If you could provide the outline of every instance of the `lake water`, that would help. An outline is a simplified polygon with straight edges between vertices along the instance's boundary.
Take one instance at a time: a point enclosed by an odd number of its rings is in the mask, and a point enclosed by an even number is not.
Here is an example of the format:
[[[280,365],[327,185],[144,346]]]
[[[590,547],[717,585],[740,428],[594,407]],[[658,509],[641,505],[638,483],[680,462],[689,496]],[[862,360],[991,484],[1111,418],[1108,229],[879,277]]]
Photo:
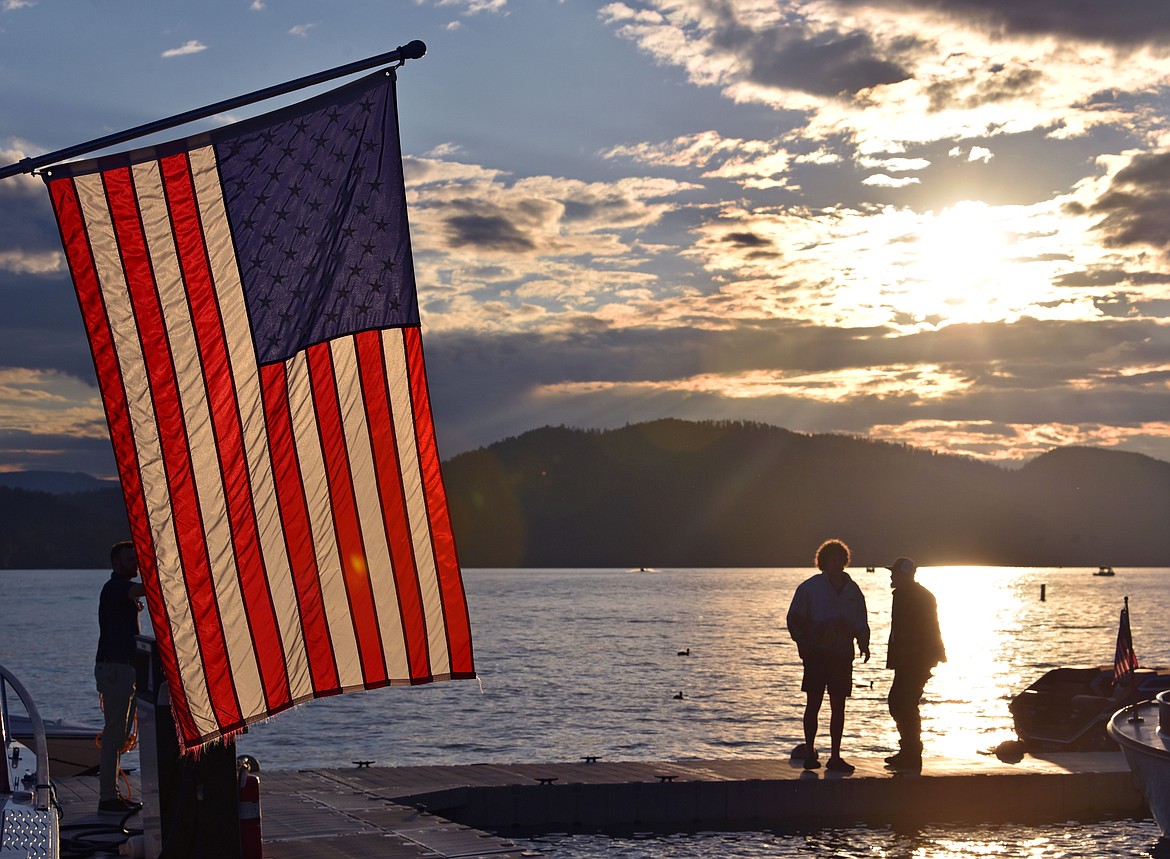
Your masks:
[[[800,665],[783,623],[792,591],[813,569],[672,569],[646,572],[619,570],[467,570],[465,576],[482,687],[473,680],[380,690],[313,702],[254,727],[237,741],[237,751],[254,755],[266,770],[350,765],[354,760],[374,760],[379,765],[576,760],[586,755],[629,760],[786,756],[801,739]],[[951,567],[922,569],[917,578],[937,595],[949,660],[927,686],[923,714],[926,755],[972,756],[1014,737],[1007,701],[1051,666],[1111,663],[1120,608],[1129,595],[1135,647],[1141,665],[1170,667],[1170,569],[1119,569],[1113,578],[1094,577],[1088,569]],[[1159,835],[1152,821],[1105,821],[1022,827],[925,828],[909,832],[857,828],[806,833],[648,834],[625,838],[548,836],[526,842],[550,856],[590,857],[725,856],[1129,856],[1143,854]],[[47,718],[99,723],[92,673],[97,595],[107,571],[2,571],[0,579],[7,618],[0,628],[0,662],[21,677]],[[866,594],[873,634],[873,660],[856,666],[843,747],[845,758],[881,758],[897,745],[884,700],[892,674],[883,668],[891,599],[888,572],[850,571]]]

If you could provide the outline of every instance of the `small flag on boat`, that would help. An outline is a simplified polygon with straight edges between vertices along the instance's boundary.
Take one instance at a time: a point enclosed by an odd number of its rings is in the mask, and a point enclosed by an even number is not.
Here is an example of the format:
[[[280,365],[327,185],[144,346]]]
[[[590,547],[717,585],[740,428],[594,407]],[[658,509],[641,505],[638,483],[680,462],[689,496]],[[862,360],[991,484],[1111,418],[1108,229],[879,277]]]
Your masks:
[[[1131,675],[1139,667],[1138,662],[1133,646],[1128,607],[1128,597],[1126,597],[1120,616],[1114,659],[1113,684],[1116,685],[1124,678]]]
[[[399,142],[394,71],[381,71],[300,104],[177,142],[48,169],[45,175],[88,334],[160,653],[167,673],[180,744],[190,750],[310,699],[378,687],[474,677],[470,624],[440,469],[424,365]]]

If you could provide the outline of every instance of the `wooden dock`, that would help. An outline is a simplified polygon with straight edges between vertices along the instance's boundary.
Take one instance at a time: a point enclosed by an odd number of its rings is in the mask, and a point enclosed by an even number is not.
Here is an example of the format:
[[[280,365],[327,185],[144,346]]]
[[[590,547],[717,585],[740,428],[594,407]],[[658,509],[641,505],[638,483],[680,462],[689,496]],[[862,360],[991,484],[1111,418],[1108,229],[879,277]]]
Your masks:
[[[805,828],[852,824],[1053,822],[1149,816],[1145,803],[1119,751],[1026,757],[1014,765],[983,756],[966,759],[927,759],[920,774],[895,773],[876,760],[854,760],[858,771],[848,776],[817,770],[808,772],[789,759],[699,760],[659,762],[613,762],[602,760],[539,764],[478,764],[455,766],[363,767],[261,772],[264,854],[271,859],[338,857],[394,859],[401,857],[532,857],[506,837],[543,832],[665,831]],[[66,825],[72,817],[96,819],[96,778],[62,779],[58,789]]]

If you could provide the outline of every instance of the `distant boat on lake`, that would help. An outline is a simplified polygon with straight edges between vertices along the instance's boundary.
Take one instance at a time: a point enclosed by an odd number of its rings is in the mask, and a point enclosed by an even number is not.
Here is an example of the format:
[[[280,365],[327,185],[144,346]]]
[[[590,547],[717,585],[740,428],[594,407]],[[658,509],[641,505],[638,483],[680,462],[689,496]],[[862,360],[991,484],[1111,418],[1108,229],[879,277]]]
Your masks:
[[[1092,574],[1095,576],[1102,576],[1107,577],[1114,576],[1115,572],[1111,566],[1099,566],[1097,571]]]

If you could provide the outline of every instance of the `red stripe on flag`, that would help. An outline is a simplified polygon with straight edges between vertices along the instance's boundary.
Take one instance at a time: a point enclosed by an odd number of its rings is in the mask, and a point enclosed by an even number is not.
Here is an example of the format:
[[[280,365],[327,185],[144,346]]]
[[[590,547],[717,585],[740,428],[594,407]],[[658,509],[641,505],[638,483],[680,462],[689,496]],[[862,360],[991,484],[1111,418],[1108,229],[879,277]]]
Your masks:
[[[287,377],[283,363],[261,366],[260,371],[271,460],[284,537],[297,596],[299,612],[314,690],[318,696],[340,692],[340,681],[323,599],[308,507],[291,422],[287,389]]]
[[[403,485],[390,396],[382,335],[379,330],[355,334],[355,343],[374,459],[377,485],[392,563],[392,570],[404,635],[410,679],[429,677],[433,674],[430,662],[426,620]]]
[[[365,553],[331,351],[328,342],[309,347],[306,351],[323,461],[328,480],[332,513],[340,562],[362,665],[364,686],[376,686],[387,682],[387,669]]]
[[[161,172],[206,387],[231,534],[234,555],[248,629],[259,664],[266,704],[271,711],[291,704],[286,659],[263,558],[238,404],[238,393],[227,350],[223,324],[210,270],[205,239],[196,200],[187,152],[160,160]]]
[[[128,168],[103,173],[114,229],[142,344],[163,461],[169,489],[170,512],[179,547],[181,570],[173,571],[184,576],[213,708],[222,730],[229,731],[242,726],[241,712],[226,650],[194,480],[191,457],[172,354],[135,197],[132,178]]]
[[[181,675],[155,563],[155,553],[141,478],[136,465],[138,461],[137,449],[129,417],[129,408],[112,334],[74,181],[63,179],[51,182],[48,187],[74,283],[79,305],[89,337],[97,376],[103,383],[100,387],[126,506],[148,600],[153,609],[154,631],[165,673],[175,679]],[[188,736],[197,734],[182,684],[176,683],[171,690],[182,733]]]
[[[426,379],[421,334],[418,327],[405,327],[402,332],[411,392],[420,467],[423,478],[436,567],[439,577],[452,677],[474,677],[470,622],[442,476]]]

